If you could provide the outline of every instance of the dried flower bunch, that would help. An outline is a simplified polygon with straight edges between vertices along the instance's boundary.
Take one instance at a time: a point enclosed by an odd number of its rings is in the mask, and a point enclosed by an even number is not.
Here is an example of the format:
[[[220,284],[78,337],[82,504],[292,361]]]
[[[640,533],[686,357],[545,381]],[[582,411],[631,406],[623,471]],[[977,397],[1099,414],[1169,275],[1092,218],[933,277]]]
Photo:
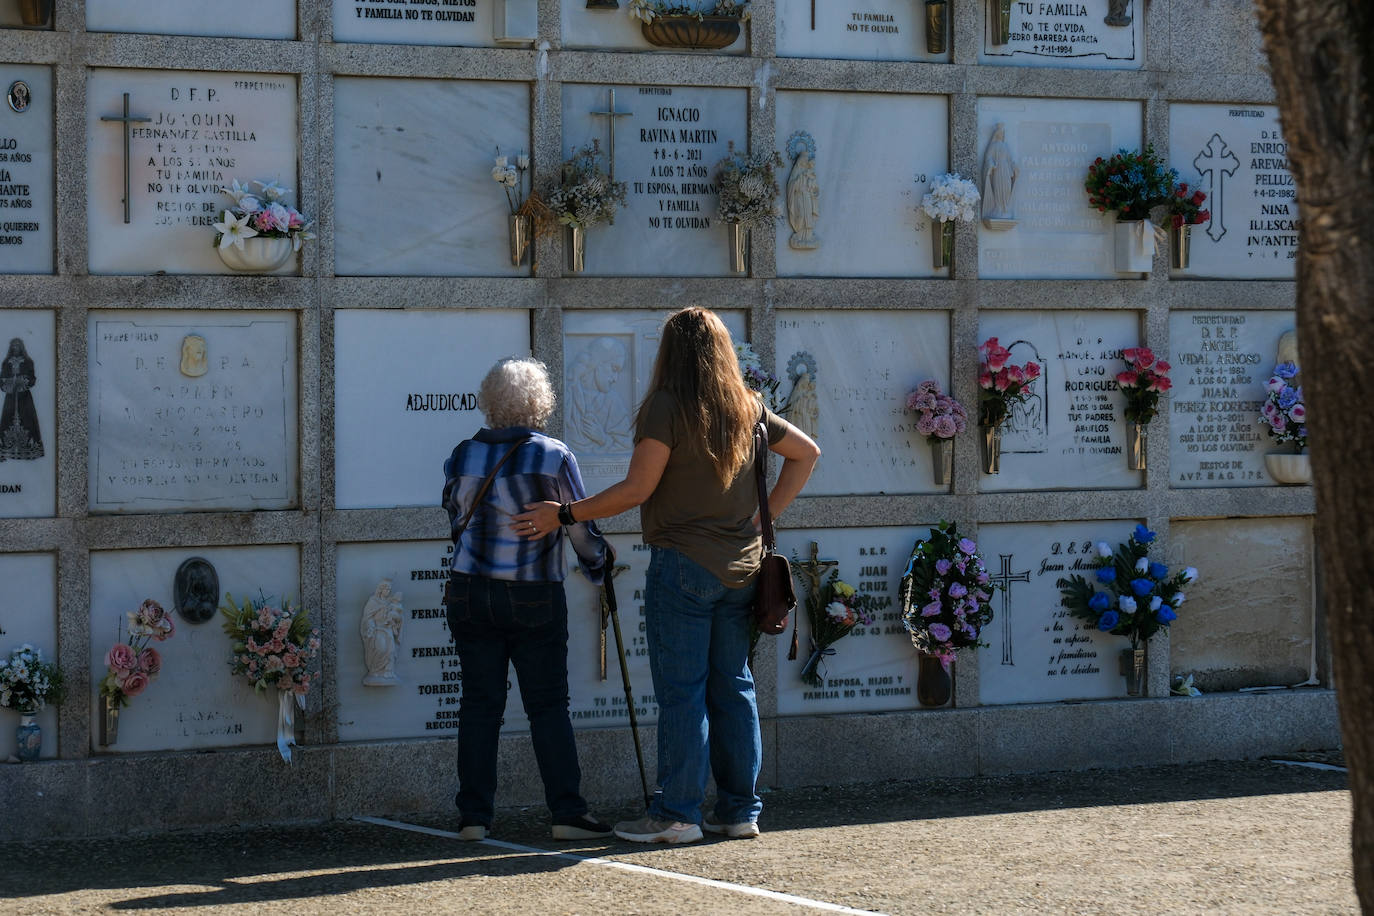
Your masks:
[[[748,154],[736,151],[731,141],[728,154],[717,165],[716,177],[719,188],[719,216],[726,222],[749,226],[765,222],[777,216],[777,200],[780,190],[775,178],[776,170],[782,166],[781,156],[775,151],[763,153]]]
[[[602,167],[602,155],[596,141],[589,147],[584,147],[562,164],[560,184],[546,195],[549,207],[563,224],[585,229],[602,222],[613,224],[617,208],[625,204],[627,188],[625,183],[612,181]]]
[[[628,7],[630,15],[650,24],[657,17],[679,17],[686,16],[701,20],[707,17],[735,18],[744,21],[750,18],[750,0],[717,0],[717,2],[665,2],[665,0],[629,0]]]

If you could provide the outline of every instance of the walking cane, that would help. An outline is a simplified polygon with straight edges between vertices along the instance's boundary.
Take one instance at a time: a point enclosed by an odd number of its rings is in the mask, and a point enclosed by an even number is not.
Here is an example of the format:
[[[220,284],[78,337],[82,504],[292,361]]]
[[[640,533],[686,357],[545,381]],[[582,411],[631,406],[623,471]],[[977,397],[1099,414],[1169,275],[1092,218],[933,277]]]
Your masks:
[[[650,806],[651,798],[648,786],[643,754],[637,724],[637,716],[634,698],[629,676],[627,663],[614,588],[615,556],[611,546],[606,544],[607,559],[602,589],[603,610],[607,611],[613,626],[626,700],[628,713],[646,808]]]

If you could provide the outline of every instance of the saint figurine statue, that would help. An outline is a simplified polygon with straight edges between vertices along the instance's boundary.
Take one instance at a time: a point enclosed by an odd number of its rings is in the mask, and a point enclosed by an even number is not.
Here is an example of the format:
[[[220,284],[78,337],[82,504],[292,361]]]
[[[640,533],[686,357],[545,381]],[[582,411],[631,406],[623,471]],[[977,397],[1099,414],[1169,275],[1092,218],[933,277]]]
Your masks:
[[[819,404],[814,381],[815,369],[814,361],[808,352],[803,351],[794,354],[789,361],[788,371],[793,380],[793,385],[783,412],[784,418],[815,440],[818,436]]]
[[[1012,157],[1011,151],[1005,140],[1005,125],[998,123],[984,152],[982,176],[983,193],[982,198],[982,222],[985,227],[995,230],[1010,229],[1016,224],[1013,208],[1013,193],[1018,174],[1018,169]]]
[[[23,340],[17,337],[11,340],[7,353],[0,365],[0,390],[3,394],[3,406],[0,410],[0,459],[31,460],[43,457],[44,453],[32,391],[36,381],[34,362],[27,353]]]
[[[393,686],[399,682],[395,672],[395,665],[401,634],[403,615],[401,604],[401,593],[392,591],[392,578],[384,578],[378,585],[373,595],[369,596],[362,611],[360,630],[367,673],[361,682],[366,686]]]
[[[1132,16],[1126,12],[1131,0],[1109,0],[1109,10],[1107,15],[1104,19],[1105,24],[1116,27],[1122,27],[1132,25]]]
[[[786,187],[787,209],[788,220],[793,232],[789,240],[789,247],[800,250],[811,250],[819,247],[820,241],[814,231],[819,215],[819,187],[809,149],[803,147],[796,156]]]

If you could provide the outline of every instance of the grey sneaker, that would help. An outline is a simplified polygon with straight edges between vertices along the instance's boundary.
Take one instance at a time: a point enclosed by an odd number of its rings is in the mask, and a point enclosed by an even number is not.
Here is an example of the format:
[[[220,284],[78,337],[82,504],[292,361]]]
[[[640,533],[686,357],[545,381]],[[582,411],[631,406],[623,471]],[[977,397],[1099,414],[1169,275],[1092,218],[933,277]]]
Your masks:
[[[647,816],[635,821],[625,821],[616,824],[614,830],[616,837],[633,842],[679,844],[699,841],[704,837],[699,825],[672,821],[659,821]]]
[[[460,825],[458,833],[459,839],[465,841],[480,841],[485,839],[487,835],[488,829],[485,825],[477,824],[464,823]]]
[[[580,840],[610,837],[613,832],[612,827],[600,821],[588,814],[584,814],[575,817],[557,820],[552,826],[552,838],[556,840]]]
[[[748,839],[760,836],[760,831],[756,822],[748,821],[736,823],[724,823],[720,821],[713,815],[706,815],[702,827],[705,831],[713,834],[722,835],[732,839]]]

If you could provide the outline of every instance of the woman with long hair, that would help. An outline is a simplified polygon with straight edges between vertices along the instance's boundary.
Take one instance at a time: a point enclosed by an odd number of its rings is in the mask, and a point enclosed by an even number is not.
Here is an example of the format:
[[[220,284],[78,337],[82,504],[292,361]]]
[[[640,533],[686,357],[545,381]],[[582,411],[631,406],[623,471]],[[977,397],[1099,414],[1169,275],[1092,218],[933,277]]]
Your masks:
[[[755,788],[761,760],[761,742],[753,679],[748,663],[751,634],[751,607],[762,550],[757,517],[758,497],[753,470],[753,427],[761,418],[767,425],[769,449],[785,459],[768,501],[773,516],[780,514],[801,491],[821,452],[807,435],[763,406],[743,382],[729,331],[712,311],[694,306],[672,314],[664,325],[648,393],[637,414],[634,447],[626,478],[594,496],[570,502],[534,502],[514,518],[517,532],[530,540],[546,536],[550,529],[611,516],[640,506],[643,540],[652,548],[644,598],[650,667],[658,703],[658,791],[643,819],[616,824],[616,835],[630,841],[680,843],[701,839],[702,829],[734,838],[755,837],[762,804]],[[718,789],[714,810],[702,820],[707,777],[713,775]]]

